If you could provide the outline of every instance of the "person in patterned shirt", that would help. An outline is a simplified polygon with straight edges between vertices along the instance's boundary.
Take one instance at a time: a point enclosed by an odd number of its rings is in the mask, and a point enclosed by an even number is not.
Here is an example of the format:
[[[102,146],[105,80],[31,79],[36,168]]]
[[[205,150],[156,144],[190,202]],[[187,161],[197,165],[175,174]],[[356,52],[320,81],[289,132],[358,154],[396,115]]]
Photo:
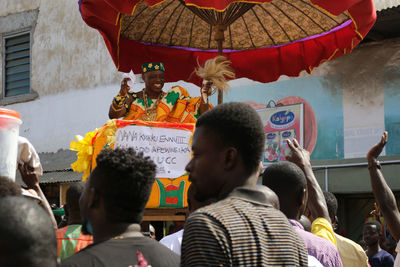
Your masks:
[[[158,63],[144,63],[142,66],[142,78],[145,83],[145,88],[141,91],[135,93],[129,92],[130,87],[127,84],[129,78],[124,78],[121,84],[121,88],[117,96],[113,100],[109,112],[109,119],[117,119],[123,117],[124,120],[137,120],[163,122],[184,123],[195,123],[199,116],[211,108],[211,106],[208,102],[208,97],[211,93],[211,81],[205,82],[201,90],[201,97],[190,97],[188,92],[182,87],[178,86],[174,86],[167,92],[162,91],[165,79],[165,68],[163,63]]]
[[[67,216],[67,226],[60,228],[56,230],[57,248],[57,254],[61,261],[73,255],[84,248],[93,243],[93,236],[82,233],[82,222],[80,214],[79,200],[81,196],[84,189],[84,183],[75,183],[68,188],[66,192],[66,204],[64,205],[64,209]]]

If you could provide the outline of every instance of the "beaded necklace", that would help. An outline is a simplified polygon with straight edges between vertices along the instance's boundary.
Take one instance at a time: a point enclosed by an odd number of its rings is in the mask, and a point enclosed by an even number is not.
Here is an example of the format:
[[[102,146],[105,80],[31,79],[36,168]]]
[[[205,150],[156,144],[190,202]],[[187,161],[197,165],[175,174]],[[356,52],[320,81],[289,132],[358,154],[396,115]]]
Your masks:
[[[143,95],[145,110],[145,116],[144,114],[141,118],[141,120],[146,121],[155,121],[157,115],[156,111],[157,107],[161,100],[164,94],[165,93],[161,92],[155,103],[152,108],[149,108],[148,105],[148,98],[144,88],[143,90]]]

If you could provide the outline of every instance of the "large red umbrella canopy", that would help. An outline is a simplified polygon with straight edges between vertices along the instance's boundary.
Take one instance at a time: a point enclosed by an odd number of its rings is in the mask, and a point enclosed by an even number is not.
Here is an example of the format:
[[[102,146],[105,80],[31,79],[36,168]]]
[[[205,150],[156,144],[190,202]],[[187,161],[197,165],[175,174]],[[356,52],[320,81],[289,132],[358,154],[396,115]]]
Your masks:
[[[132,69],[136,73],[141,73],[141,63],[162,61],[166,67],[166,81],[186,80],[200,85],[200,79],[192,73],[197,65],[197,60],[201,64],[218,54],[216,44],[212,44],[214,33],[212,26],[196,31],[201,35],[206,35],[210,37],[208,46],[196,48],[182,43],[183,35],[189,31],[184,29],[185,23],[171,25],[173,32],[181,32],[174,38],[161,36],[168,33],[165,28],[172,18],[180,18],[189,13],[185,8],[201,10],[196,15],[212,10],[224,12],[237,3],[250,4],[249,10],[253,8],[252,12],[245,13],[242,19],[238,20],[225,31],[225,40],[223,54],[231,60],[237,78],[245,77],[260,82],[271,82],[277,80],[281,75],[296,76],[303,70],[310,72],[322,63],[351,52],[356,45],[364,38],[376,20],[376,14],[372,0],[254,0],[248,1],[220,0],[130,0],[80,0],[79,4],[82,17],[87,24],[100,32],[118,70],[124,72],[128,72]],[[256,14],[258,5],[270,15],[272,8],[268,12],[269,5],[280,12],[279,16],[270,16],[281,29],[284,25],[297,24],[292,7],[301,5],[312,7],[316,13],[325,14],[327,21],[332,20],[339,24],[327,29],[327,25],[317,25],[322,31],[309,34],[302,28],[303,33],[296,35],[295,39],[291,38],[274,41],[274,37],[269,32],[268,25],[262,24],[261,20],[268,19],[256,15],[257,22],[251,17],[252,13]],[[250,25],[256,27],[255,24],[270,37],[272,42],[261,42],[267,37],[252,38]],[[244,37],[247,33],[249,37],[237,42],[244,47],[234,46],[232,34],[236,31]],[[312,20],[313,14],[303,11],[297,6],[295,11],[301,11],[306,19],[318,24],[317,20]],[[169,43],[155,42],[154,35],[160,36],[156,40],[169,40]],[[142,15],[147,21],[148,25],[143,25],[143,21],[138,22]],[[294,17],[291,22],[279,21],[279,17],[286,21],[290,16]],[[203,17],[203,21],[197,20],[196,24],[208,23]],[[156,24],[161,26],[161,32],[157,34]],[[162,15],[169,9],[175,13]],[[147,17],[154,13],[160,16],[152,18]],[[291,5],[290,10],[285,10],[285,6]],[[195,39],[200,37],[193,36],[189,39]],[[172,43],[173,38],[178,44]],[[144,32],[149,29],[154,32]],[[290,36],[284,30],[285,36]],[[277,26],[271,28],[276,31]],[[160,10],[155,13],[156,7]]]

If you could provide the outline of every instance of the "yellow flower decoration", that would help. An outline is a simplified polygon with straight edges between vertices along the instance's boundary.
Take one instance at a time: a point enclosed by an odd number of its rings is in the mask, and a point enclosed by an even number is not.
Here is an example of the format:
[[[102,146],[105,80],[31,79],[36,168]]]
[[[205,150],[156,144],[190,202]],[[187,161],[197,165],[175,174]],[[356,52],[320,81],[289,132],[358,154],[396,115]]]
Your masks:
[[[157,65],[154,67],[157,71],[159,68],[159,66]]]
[[[118,129],[115,119],[113,120],[108,121],[106,125],[99,129],[99,136],[103,136],[103,135],[107,137],[107,140],[106,147],[113,147],[113,146],[115,142],[115,134]]]
[[[77,160],[71,164],[72,169],[76,172],[84,172],[82,177],[82,181],[86,181],[86,180],[90,173],[91,169],[91,164],[93,152],[93,147],[92,142],[97,132],[97,128],[95,131],[89,132],[83,137],[79,135],[75,136],[78,141],[71,141],[70,150],[77,151]]]
[[[148,63],[148,68],[152,68],[152,63],[150,63],[149,65]]]
[[[148,70],[145,68],[143,68],[143,72],[146,72]]]

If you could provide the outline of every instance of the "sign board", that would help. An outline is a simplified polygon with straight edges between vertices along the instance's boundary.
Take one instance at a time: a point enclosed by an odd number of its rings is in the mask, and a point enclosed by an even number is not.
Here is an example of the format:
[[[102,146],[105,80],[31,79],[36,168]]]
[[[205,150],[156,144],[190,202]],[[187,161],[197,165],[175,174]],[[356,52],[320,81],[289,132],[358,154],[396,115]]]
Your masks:
[[[278,106],[278,107],[262,109],[257,110],[257,111],[261,118],[264,126],[266,140],[265,143],[265,149],[263,159],[263,163],[270,163],[285,160],[286,156],[291,152],[285,140],[296,138],[302,148],[303,146],[304,133],[303,110],[303,104],[295,104],[297,105]]]
[[[185,174],[185,165],[189,162],[191,151],[189,143],[192,134],[190,131],[179,129],[164,128],[133,125],[131,125],[118,129],[116,132],[115,148],[133,148],[138,152],[143,152],[144,156],[149,156],[155,163],[157,166],[156,178],[176,178]]]

